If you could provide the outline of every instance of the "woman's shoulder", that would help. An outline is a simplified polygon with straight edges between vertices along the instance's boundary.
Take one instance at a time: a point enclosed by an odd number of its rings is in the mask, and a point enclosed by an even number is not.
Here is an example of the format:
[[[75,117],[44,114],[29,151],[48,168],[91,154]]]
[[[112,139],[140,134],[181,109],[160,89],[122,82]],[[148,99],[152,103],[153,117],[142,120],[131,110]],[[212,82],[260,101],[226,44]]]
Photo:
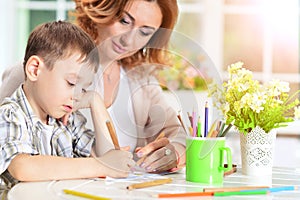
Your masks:
[[[0,103],[5,97],[9,97],[18,87],[24,80],[25,79],[23,67],[21,62],[18,63],[7,68],[5,70],[2,75],[2,83],[0,87]]]

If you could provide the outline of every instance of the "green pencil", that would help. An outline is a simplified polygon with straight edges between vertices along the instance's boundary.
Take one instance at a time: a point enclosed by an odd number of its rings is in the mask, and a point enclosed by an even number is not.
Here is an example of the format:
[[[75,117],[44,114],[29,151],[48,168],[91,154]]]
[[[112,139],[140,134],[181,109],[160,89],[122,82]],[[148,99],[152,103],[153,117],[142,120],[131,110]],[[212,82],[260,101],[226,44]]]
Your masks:
[[[254,190],[250,191],[249,189],[249,191],[245,190],[246,191],[239,191],[223,192],[216,192],[215,191],[214,196],[225,196],[240,195],[260,195],[267,194],[270,192],[266,190]]]
[[[201,123],[200,116],[198,117],[197,130],[197,137],[202,137],[201,132]]]
[[[225,121],[224,123],[223,121],[221,126],[217,137],[221,137],[225,126]]]

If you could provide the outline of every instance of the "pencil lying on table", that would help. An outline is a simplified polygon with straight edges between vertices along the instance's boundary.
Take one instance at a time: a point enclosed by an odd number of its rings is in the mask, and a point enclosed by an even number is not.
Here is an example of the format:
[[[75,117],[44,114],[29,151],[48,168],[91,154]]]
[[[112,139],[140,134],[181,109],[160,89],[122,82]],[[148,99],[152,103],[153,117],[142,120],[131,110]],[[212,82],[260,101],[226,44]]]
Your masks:
[[[155,198],[168,198],[185,197],[189,197],[206,196],[213,196],[214,193],[212,192],[189,192],[187,193],[167,193],[154,195]]]
[[[89,194],[77,191],[66,189],[65,189],[62,191],[66,194],[72,195],[85,198],[95,200],[111,200],[111,198],[102,197]]]
[[[120,146],[118,141],[117,136],[113,127],[112,126],[111,122],[108,120],[107,119],[106,124],[108,129],[113,143],[116,150],[120,150]]]
[[[237,191],[248,190],[265,189],[270,188],[267,186],[243,186],[239,187],[229,187],[213,188],[205,188],[204,187],[203,192],[226,192]]]
[[[148,187],[160,185],[168,183],[171,183],[172,181],[172,179],[170,178],[166,178],[168,179],[159,179],[151,181],[144,182],[130,185],[128,186],[127,187],[128,190],[143,188]]]
[[[184,197],[188,197],[207,196],[223,196],[242,195],[259,195],[268,194],[271,192],[264,190],[260,191],[256,190],[247,190],[243,191],[231,191],[213,192],[197,192],[179,193],[167,194],[169,193],[162,194],[158,194],[154,196],[157,198],[167,198]]]
[[[147,156],[144,156],[136,162],[137,167],[138,166],[145,160]],[[164,137],[165,137],[164,131],[163,133],[162,131],[154,141],[156,141]]]

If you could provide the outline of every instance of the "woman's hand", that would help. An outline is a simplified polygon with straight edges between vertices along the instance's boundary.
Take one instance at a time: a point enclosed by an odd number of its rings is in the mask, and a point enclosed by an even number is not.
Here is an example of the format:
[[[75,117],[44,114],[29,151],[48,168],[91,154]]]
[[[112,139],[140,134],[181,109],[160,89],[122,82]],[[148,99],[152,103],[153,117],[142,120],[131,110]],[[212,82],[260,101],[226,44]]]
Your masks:
[[[171,169],[177,166],[177,158],[175,149],[173,145],[169,143],[169,142],[168,138],[164,137],[156,141],[154,141],[141,148],[137,148],[136,152],[138,157],[143,160],[142,161],[142,162],[137,161],[140,167],[144,168],[147,172],[158,173],[166,171]]]

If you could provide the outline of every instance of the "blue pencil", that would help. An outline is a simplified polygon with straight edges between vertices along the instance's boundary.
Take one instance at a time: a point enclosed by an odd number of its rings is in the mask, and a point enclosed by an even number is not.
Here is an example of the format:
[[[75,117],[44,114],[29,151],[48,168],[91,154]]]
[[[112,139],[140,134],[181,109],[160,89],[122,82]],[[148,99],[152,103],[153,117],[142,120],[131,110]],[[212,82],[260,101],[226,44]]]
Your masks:
[[[204,137],[207,137],[208,131],[208,102],[206,102],[205,105],[205,112],[204,127]]]
[[[274,192],[287,191],[291,191],[296,190],[299,188],[296,186],[281,186],[283,187],[279,187],[265,188],[261,189],[249,190],[252,191],[263,191]],[[248,190],[241,190],[244,191],[250,191]]]

